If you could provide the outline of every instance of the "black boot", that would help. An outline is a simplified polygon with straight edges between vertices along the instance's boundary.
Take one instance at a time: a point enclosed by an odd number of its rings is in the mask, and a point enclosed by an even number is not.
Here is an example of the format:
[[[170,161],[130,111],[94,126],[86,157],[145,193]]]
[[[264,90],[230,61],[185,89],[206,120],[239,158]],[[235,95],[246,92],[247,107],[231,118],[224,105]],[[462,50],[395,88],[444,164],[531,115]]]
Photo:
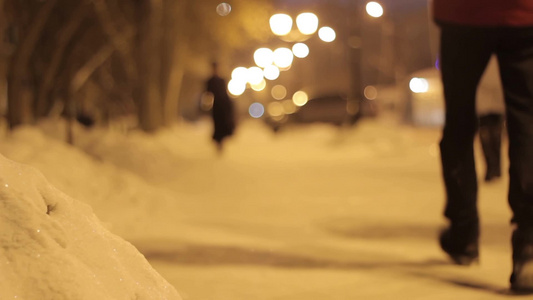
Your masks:
[[[511,290],[520,293],[533,293],[533,229],[523,229],[517,228],[513,233],[512,239],[513,255],[513,270],[510,278]]]
[[[447,253],[454,263],[460,265],[471,265],[472,263],[479,262],[479,226],[477,222],[470,222],[463,225],[452,224],[450,227],[442,231],[440,235],[440,245],[443,251]]]

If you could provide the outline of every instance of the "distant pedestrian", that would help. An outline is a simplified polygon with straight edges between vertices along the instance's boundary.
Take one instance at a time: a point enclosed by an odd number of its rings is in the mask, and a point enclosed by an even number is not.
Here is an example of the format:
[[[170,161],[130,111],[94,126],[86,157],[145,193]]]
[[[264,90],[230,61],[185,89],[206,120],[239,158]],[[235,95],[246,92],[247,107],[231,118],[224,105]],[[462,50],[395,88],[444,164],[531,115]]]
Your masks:
[[[235,117],[234,106],[227,93],[227,86],[225,80],[219,76],[217,63],[212,63],[212,75],[206,84],[206,91],[211,93],[214,99],[211,113],[213,122],[213,133],[212,137],[216,144],[219,151],[222,151],[224,139],[232,135],[235,129]]]
[[[441,69],[445,100],[446,115],[442,138],[440,144],[443,175],[446,192],[445,215],[451,225],[441,233],[440,242],[442,249],[457,263],[466,265],[478,260],[480,230],[477,203],[477,182],[474,158],[473,143],[477,128],[475,97],[480,78],[489,61],[491,55],[495,54],[498,60],[505,98],[506,118],[508,132],[510,169],[509,203],[513,213],[512,222],[515,226],[512,238],[513,262],[510,286],[513,291],[533,293],[533,0],[434,0],[433,7],[434,18],[441,30]]]
[[[485,182],[490,182],[501,177],[501,158],[502,138],[504,123],[504,114],[505,112],[504,99],[496,57],[493,54],[479,84],[476,97],[476,109],[479,120],[479,135],[485,163]]]

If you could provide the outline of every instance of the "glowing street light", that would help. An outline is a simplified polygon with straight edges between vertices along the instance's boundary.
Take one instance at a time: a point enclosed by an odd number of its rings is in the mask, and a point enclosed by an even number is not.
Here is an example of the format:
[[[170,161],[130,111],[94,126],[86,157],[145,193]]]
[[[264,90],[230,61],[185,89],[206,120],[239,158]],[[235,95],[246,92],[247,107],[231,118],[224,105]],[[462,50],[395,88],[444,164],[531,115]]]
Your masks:
[[[221,16],[228,16],[231,11],[231,5],[227,3],[221,3],[217,5],[216,10],[217,14],[218,14]]]
[[[280,116],[284,113],[284,109],[282,103],[278,102],[272,102],[267,106],[267,110],[270,116],[276,117]]]
[[[293,22],[292,18],[289,15],[285,14],[276,14],[272,16],[271,17],[269,21],[272,32],[276,35],[281,36],[287,35],[291,31]]]
[[[429,85],[428,81],[424,78],[421,78],[415,77],[411,79],[409,83],[409,86],[412,92],[417,93],[424,93],[428,91],[429,89]]]
[[[281,69],[287,69],[291,66],[293,59],[293,54],[291,50],[287,48],[282,47],[275,50],[274,51],[274,64],[280,68]]]
[[[282,100],[287,95],[287,91],[285,87],[282,85],[275,85],[271,90],[271,94],[274,99],[278,100]]]
[[[375,18],[378,18],[382,16],[384,11],[382,6],[378,3],[373,1],[372,2],[368,2],[366,6],[366,12],[371,16]]]
[[[280,75],[280,71],[278,67],[274,65],[271,65],[264,68],[263,73],[264,77],[269,80],[276,80]]]
[[[255,91],[260,91],[264,90],[266,86],[266,82],[265,79],[263,79],[259,82],[261,83],[255,84],[251,84],[251,88]]]
[[[228,90],[232,96],[239,96],[243,94],[246,89],[246,82],[235,79],[231,79],[228,84]]]
[[[304,58],[308,56],[309,52],[309,48],[306,44],[302,43],[296,43],[292,48],[293,55],[299,58]]]
[[[271,49],[265,48],[258,48],[254,53],[254,60],[257,66],[264,68],[270,65],[272,65],[274,58],[273,52]]]
[[[295,105],[300,107],[304,105],[308,102],[308,94],[302,91],[298,91],[296,92],[295,92],[292,98],[293,102]]]
[[[241,82],[247,82],[248,72],[247,68],[243,67],[238,67],[234,69],[231,74],[231,78]]]
[[[336,36],[336,34],[334,30],[330,27],[325,26],[325,27],[320,28],[318,32],[319,38],[325,42],[331,42],[335,40]]]
[[[303,34],[306,35],[310,35],[316,32],[316,31],[318,27],[318,18],[315,14],[307,12],[306,13],[302,13],[297,16],[296,21],[297,26],[299,31]]]
[[[255,102],[249,106],[248,112],[249,110],[249,115],[254,118],[258,118],[262,117],[265,111],[265,110],[264,106],[261,103]]]
[[[260,84],[263,79],[263,71],[261,68],[257,67],[249,67],[247,71],[247,81],[252,85],[256,85]]]
[[[285,114],[292,114],[296,112],[297,108],[293,101],[289,99],[288,100],[284,100],[282,101],[283,109]]]

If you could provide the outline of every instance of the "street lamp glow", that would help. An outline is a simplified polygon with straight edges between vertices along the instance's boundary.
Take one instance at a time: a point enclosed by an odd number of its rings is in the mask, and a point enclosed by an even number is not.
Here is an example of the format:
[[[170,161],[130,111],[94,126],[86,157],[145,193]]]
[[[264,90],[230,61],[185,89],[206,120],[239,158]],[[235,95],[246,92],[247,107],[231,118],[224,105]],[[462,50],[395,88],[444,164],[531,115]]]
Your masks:
[[[281,69],[286,69],[290,67],[292,63],[293,59],[293,54],[291,50],[287,48],[282,47],[275,50],[274,51],[274,64],[280,68]]]
[[[251,84],[251,88],[255,91],[260,91],[264,90],[266,86],[266,82],[265,79],[263,79],[257,84]]]
[[[415,77],[411,79],[409,83],[409,86],[412,92],[417,93],[424,93],[428,91],[429,89],[429,85],[428,81],[424,78],[421,78]]]
[[[273,98],[277,100],[281,100],[284,99],[287,94],[287,92],[286,88],[282,85],[275,85],[271,90],[271,94]]]
[[[285,100],[282,102],[284,113],[286,114],[290,114],[295,113],[297,108],[293,101],[291,100]]]
[[[274,59],[274,55],[272,50],[267,48],[258,48],[254,53],[254,60],[257,66],[264,68],[272,64]]]
[[[372,1],[373,2],[368,2],[366,6],[366,12],[371,16],[375,18],[381,17],[383,14],[383,7],[379,3]]]
[[[293,95],[292,99],[293,103],[297,106],[301,106],[300,107],[304,105],[308,102],[308,94],[302,91],[298,91]]]
[[[295,56],[299,58],[304,58],[308,56],[309,52],[309,48],[306,44],[302,43],[295,43],[297,44],[293,45],[292,50]]]
[[[256,85],[260,83],[263,79],[263,72],[261,68],[257,67],[249,67],[247,71],[247,81],[252,85]]]
[[[263,70],[263,74],[266,79],[270,80],[274,80],[280,77],[280,71],[278,67],[274,65],[270,65],[264,68],[266,69]]]
[[[246,82],[235,79],[231,79],[228,84],[228,90],[230,93],[231,94],[235,96],[239,96],[243,94],[246,89]]]
[[[271,17],[269,21],[272,32],[276,35],[281,36],[287,35],[291,31],[293,22],[292,18],[289,15],[285,14],[276,14],[272,16]]]
[[[284,110],[283,105],[279,102],[272,102],[267,106],[267,110],[270,116],[275,117],[281,116],[284,112]]]
[[[231,74],[231,78],[237,80],[237,81],[246,82],[247,80],[248,75],[248,71],[247,68],[243,67],[238,67],[234,69]]]
[[[217,14],[218,14],[221,16],[228,16],[231,11],[231,5],[227,3],[221,3],[217,5],[216,10]]]
[[[297,26],[300,32],[305,35],[310,35],[315,33],[318,27],[318,18],[315,14],[307,12],[308,13],[302,13],[297,16],[296,21]]]
[[[265,110],[264,106],[261,103],[255,102],[250,105],[248,110],[251,117],[255,118],[259,118],[262,117],[265,111]]]
[[[363,92],[366,99],[370,100],[374,100],[376,99],[378,95],[378,92],[375,86],[369,85],[364,88],[364,92]]]
[[[330,27],[323,27],[319,29],[318,34],[320,39],[325,42],[331,42],[335,40],[336,36],[336,34],[334,30]]]

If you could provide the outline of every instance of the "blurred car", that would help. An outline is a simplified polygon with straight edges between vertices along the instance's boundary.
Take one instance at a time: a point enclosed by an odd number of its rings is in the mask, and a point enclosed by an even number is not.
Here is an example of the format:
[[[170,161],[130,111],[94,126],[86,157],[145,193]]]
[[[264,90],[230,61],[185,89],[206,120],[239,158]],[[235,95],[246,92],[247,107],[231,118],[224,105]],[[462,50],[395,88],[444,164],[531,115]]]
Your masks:
[[[266,121],[274,130],[277,130],[284,126],[291,124],[299,124],[322,123],[331,124],[337,126],[341,126],[347,124],[351,124],[355,123],[357,119],[356,110],[347,98],[347,97],[341,94],[336,94],[332,95],[326,95],[313,98],[309,100],[303,105],[297,108],[294,112],[288,113],[271,115],[267,116]]]

